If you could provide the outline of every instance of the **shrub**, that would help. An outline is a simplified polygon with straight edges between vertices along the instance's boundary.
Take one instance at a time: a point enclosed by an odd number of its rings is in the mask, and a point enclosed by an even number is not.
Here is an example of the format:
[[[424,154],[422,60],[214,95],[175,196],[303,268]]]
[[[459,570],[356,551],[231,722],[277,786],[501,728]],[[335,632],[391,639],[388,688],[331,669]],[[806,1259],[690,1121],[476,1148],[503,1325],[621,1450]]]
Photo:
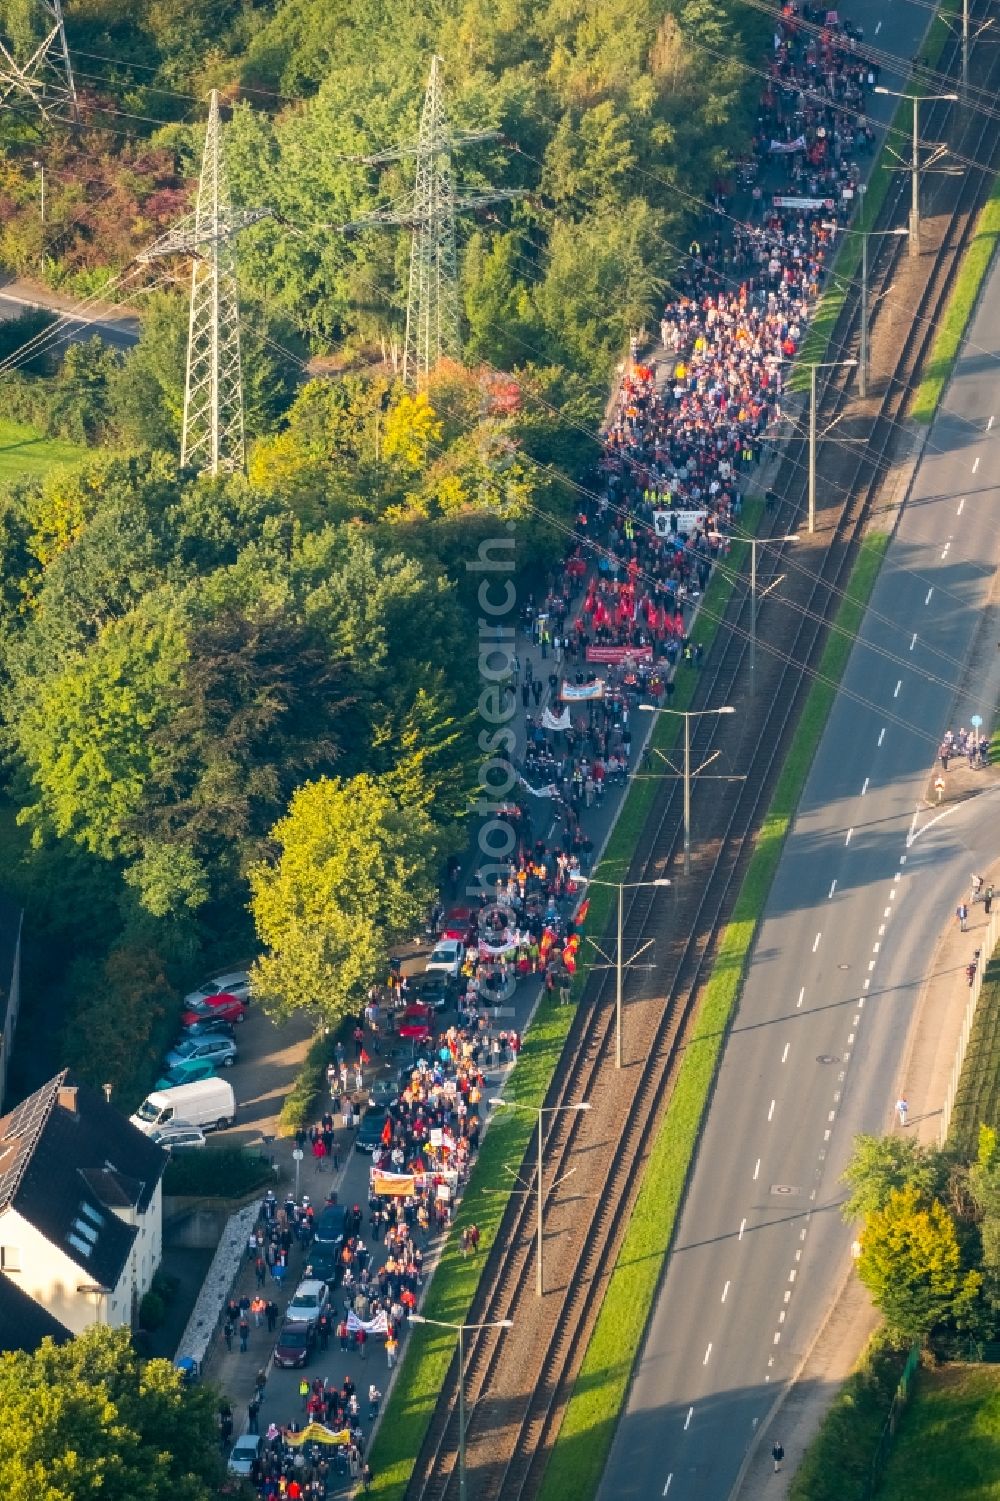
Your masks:
[[[279,1130],[282,1135],[290,1136],[313,1119],[317,1099],[325,1085],[326,1067],[333,1057],[334,1035],[322,1031],[314,1038],[307,1051],[306,1057],[294,1083],[283,1104],[279,1117]]]
[[[256,1151],[239,1148],[208,1148],[178,1153],[168,1164],[163,1181],[164,1193],[180,1195],[201,1195],[226,1198],[240,1198],[274,1181],[274,1169],[269,1158]]]
[[[165,1317],[165,1306],[161,1297],[156,1292],[149,1290],[142,1298],[139,1310],[139,1318],[141,1327],[149,1332],[161,1327]]]

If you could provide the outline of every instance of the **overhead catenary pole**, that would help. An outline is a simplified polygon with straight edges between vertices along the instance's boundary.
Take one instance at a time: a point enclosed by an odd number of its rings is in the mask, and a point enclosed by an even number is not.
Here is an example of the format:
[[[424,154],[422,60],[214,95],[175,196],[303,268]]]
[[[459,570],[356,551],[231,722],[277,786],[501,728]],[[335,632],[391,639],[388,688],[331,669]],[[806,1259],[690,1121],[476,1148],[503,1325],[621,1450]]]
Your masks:
[[[920,176],[921,170],[919,128],[919,107],[921,102],[946,101],[956,102],[959,96],[953,93],[937,94],[905,94],[877,84],[874,93],[910,101],[912,105],[912,142],[909,169],[911,180],[911,205],[909,219],[909,252],[911,256],[918,256],[920,248]],[[935,153],[930,160],[935,161],[939,153]]]
[[[223,154],[217,90],[212,91],[195,213],[162,236],[139,259],[144,262],[181,253],[192,258],[188,345],[180,463],[210,474],[241,472],[245,466],[245,445],[239,309],[234,240],[241,231],[271,214],[269,208],[234,209],[230,201]]]

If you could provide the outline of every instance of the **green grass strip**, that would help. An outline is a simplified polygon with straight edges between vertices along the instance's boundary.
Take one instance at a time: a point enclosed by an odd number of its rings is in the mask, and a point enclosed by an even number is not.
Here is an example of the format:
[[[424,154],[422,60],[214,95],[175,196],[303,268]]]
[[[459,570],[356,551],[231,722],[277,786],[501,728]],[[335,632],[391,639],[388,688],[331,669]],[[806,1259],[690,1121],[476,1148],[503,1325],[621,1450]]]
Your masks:
[[[951,1501],[982,1501],[997,1494],[1000,1471],[1000,1372],[995,1365],[954,1365],[937,1370],[919,1369],[916,1375],[912,1396],[901,1417],[890,1457],[878,1489],[879,1501],[908,1501],[919,1496],[947,1498]]]
[[[729,1024],[735,1010],[752,944],[795,811],[890,538],[881,532],[865,538],[835,620],[845,633],[830,632],[822,654],[818,676],[811,687],[731,917],[725,930],[685,1056],[649,1160],[636,1205],[543,1480],[539,1501],[583,1501],[596,1494],[679,1212],[692,1158]]]
[[[87,455],[87,449],[66,440],[46,437],[31,427],[10,421],[0,419],[0,480],[24,478],[43,473],[56,464],[77,462]]]
[[[862,247],[859,233],[843,234],[823,292],[789,382],[789,390],[806,391],[809,386],[809,365],[838,357],[843,351],[839,349],[830,352],[830,342],[848,294],[856,282],[860,286]],[[850,227],[857,231],[874,229],[891,184],[899,169],[898,158],[890,154],[888,143],[895,141],[902,154],[908,152],[911,136],[912,104],[900,100],[887,132],[886,141],[872,170],[859,209]],[[937,66],[949,36],[948,25],[935,15],[920,55],[926,67]],[[911,80],[910,91],[919,95],[927,90],[919,81]],[[869,247],[874,258],[876,244]]]
[[[949,1130],[948,1145],[956,1150],[964,1162],[974,1161],[977,1154],[980,1124],[995,1127],[1000,1126],[1000,946],[988,961],[967,1051],[960,1078]]]
[[[932,421],[952,371],[991,264],[1000,234],[1000,176],[994,182],[991,192],[979,215],[973,236],[965,252],[922,377],[912,400],[909,415],[917,422],[928,424]]]

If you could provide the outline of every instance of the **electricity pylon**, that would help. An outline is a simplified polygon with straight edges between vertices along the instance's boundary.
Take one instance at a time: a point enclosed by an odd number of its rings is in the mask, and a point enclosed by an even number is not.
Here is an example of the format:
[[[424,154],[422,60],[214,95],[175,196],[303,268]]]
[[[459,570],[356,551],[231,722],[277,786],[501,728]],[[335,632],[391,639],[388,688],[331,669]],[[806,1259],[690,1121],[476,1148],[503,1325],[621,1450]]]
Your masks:
[[[23,64],[18,62],[10,48],[0,39],[0,108],[11,108],[21,95],[35,105],[46,120],[68,116],[74,123],[78,118],[78,104],[71,62],[66,39],[61,0],[37,0],[48,27],[47,34]]]
[[[451,156],[457,148],[498,138],[499,131],[453,133],[444,102],[441,58],[434,55],[423,106],[418,140],[358,160],[367,165],[378,165],[409,156],[416,157],[416,177],[412,200],[403,207],[382,209],[342,227],[345,232],[384,224],[410,227],[412,232],[403,373],[405,382],[415,388],[443,356],[458,358],[460,351],[455,217],[457,212],[523,196],[520,190],[493,190],[455,195]]]
[[[137,258],[143,263],[166,256],[189,255],[192,259],[189,330],[181,451],[181,466],[194,465],[203,473],[239,472],[246,466],[238,299],[234,239],[241,231],[270,215],[270,208],[238,209],[230,204],[223,157],[217,91],[211,91],[209,116],[195,213],[183,219]]]

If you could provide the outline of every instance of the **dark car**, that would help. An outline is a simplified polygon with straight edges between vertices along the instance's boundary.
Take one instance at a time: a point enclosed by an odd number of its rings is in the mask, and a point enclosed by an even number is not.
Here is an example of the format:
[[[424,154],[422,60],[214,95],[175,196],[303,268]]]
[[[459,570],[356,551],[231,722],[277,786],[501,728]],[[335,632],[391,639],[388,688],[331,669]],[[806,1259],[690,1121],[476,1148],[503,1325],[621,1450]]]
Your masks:
[[[305,1254],[306,1274],[333,1287],[338,1281],[341,1269],[341,1245],[317,1245],[314,1241]]]
[[[343,1242],[345,1235],[345,1224],[347,1213],[345,1206],[338,1204],[325,1207],[314,1223],[313,1247],[337,1247]]]
[[[386,1111],[379,1109],[369,1109],[363,1118],[355,1139],[359,1150],[369,1153],[374,1153],[382,1141],[382,1133],[388,1116]]]
[[[183,1042],[195,1037],[218,1036],[235,1037],[235,1028],[232,1022],[217,1017],[206,1017],[185,1026],[177,1041],[176,1046]]]
[[[275,1366],[292,1369],[306,1366],[316,1342],[316,1329],[314,1323],[302,1322],[285,1322],[281,1328],[274,1352]]]
[[[458,988],[452,976],[438,971],[430,971],[408,978],[406,994],[408,1000],[422,1003],[440,1012],[455,1006]]]

